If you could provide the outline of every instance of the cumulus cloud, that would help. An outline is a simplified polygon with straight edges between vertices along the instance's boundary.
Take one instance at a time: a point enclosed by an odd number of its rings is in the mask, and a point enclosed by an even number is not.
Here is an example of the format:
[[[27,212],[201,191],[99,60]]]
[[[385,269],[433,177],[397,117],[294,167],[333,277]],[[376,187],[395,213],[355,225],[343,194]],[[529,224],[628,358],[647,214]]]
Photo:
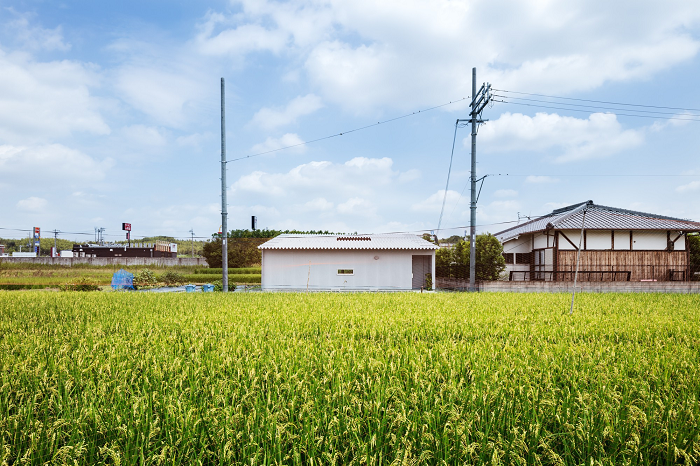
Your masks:
[[[558,162],[566,162],[604,157],[638,146],[644,142],[644,133],[639,130],[624,130],[614,114],[593,113],[586,119],[563,116],[557,114],[539,113],[532,117],[518,113],[513,114],[506,112],[496,120],[488,123],[480,129],[480,135],[485,143],[488,151],[503,151],[540,152],[552,149],[558,150],[560,154],[554,160]],[[465,147],[471,140],[464,139]]]
[[[445,197],[445,189],[436,192],[425,199],[412,205],[410,210],[418,212],[434,213],[438,216],[443,204],[443,199],[445,199],[446,208],[453,208],[461,197],[459,192],[452,190],[448,190],[446,200]]]
[[[38,213],[44,210],[48,203],[46,199],[38,197],[29,197],[29,198],[18,201],[16,206],[19,210],[31,212]]]
[[[293,123],[300,117],[313,113],[323,106],[321,99],[317,96],[313,94],[308,94],[305,96],[299,96],[289,102],[286,107],[273,109],[267,108],[263,108],[254,115],[251,123],[266,130],[270,130]]]
[[[338,212],[345,215],[353,215],[374,216],[376,213],[376,206],[371,202],[363,198],[358,197],[354,197],[349,199],[345,202],[338,205],[337,208]]]
[[[518,192],[512,189],[501,189],[497,190],[493,193],[494,197],[500,198],[504,198],[517,197],[518,193]]]
[[[51,29],[47,29],[30,23],[30,15],[26,14],[19,14],[9,9],[5,9],[16,16],[15,18],[3,24],[4,34],[12,42],[23,49],[33,51],[58,51],[65,52],[71,49],[71,45],[65,42],[64,39],[61,26]]]
[[[167,138],[159,128],[142,125],[132,125],[123,128],[121,132],[123,137],[124,137],[131,142],[144,146],[158,147],[167,145]]]
[[[258,154],[271,152],[286,148],[291,151],[297,153],[302,153],[306,151],[306,146],[301,138],[296,133],[287,133],[279,138],[275,138],[269,137],[262,143],[257,144],[252,147],[251,152],[255,154]]]
[[[54,184],[60,185],[69,182],[93,183],[103,179],[107,170],[112,166],[112,161],[108,159],[100,162],[81,152],[59,144],[49,144],[40,146],[22,146],[0,145],[0,182],[17,188],[24,187],[27,182],[40,183],[44,186]]]
[[[0,136],[0,140],[9,143],[18,143],[48,141],[53,138],[69,136],[75,133],[87,133],[101,135],[109,134],[110,129],[100,114],[100,103],[91,94],[91,89],[99,87],[100,79],[96,69],[92,66],[66,60],[45,62],[36,61],[29,55],[17,52],[9,54],[0,49]]]
[[[477,66],[480,79],[497,83],[497,88],[535,92],[566,93],[593,89],[607,82],[623,82],[645,79],[695,56],[700,48],[700,41],[690,32],[700,19],[700,10],[691,2],[672,0],[664,3],[623,1],[612,5],[608,2],[579,0],[565,3],[547,2],[524,4],[515,0],[480,0],[469,2],[404,0],[336,2],[308,2],[297,0],[281,3],[270,0],[242,0],[240,12],[234,15],[210,14],[203,24],[199,39],[202,49],[214,54],[246,53],[263,50],[278,54],[287,53],[298,56],[309,79],[326,99],[358,112],[389,105],[412,107],[469,95],[471,67]],[[479,37],[479,47],[463,47],[475,37]],[[496,17],[498,21],[483,20]]]
[[[328,161],[315,161],[300,165],[285,173],[268,173],[261,171],[256,171],[241,177],[233,184],[232,189],[236,192],[248,192],[273,196],[281,196],[317,193],[319,197],[324,197],[329,191],[343,198],[347,193],[354,194],[359,192],[368,193],[373,192],[375,187],[388,185],[399,175],[392,170],[393,161],[389,158],[376,159],[361,157],[356,157],[344,163],[335,163]]]
[[[700,190],[700,181],[694,181],[689,183],[679,186],[675,189],[677,192],[682,193]]]

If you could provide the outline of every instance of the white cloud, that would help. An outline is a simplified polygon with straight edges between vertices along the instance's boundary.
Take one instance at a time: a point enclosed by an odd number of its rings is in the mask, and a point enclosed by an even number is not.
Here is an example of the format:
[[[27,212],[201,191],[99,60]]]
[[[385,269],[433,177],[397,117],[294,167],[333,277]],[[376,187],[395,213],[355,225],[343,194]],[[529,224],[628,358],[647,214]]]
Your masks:
[[[518,193],[518,192],[512,189],[498,189],[500,190],[496,190],[493,194],[494,197],[501,198],[517,197]]]
[[[695,181],[679,186],[675,189],[676,191],[681,193],[695,191],[700,190],[700,181]]]
[[[593,89],[607,82],[626,82],[645,79],[697,55],[700,43],[691,32],[700,19],[700,10],[692,2],[673,0],[664,3],[587,1],[523,3],[515,0],[478,0],[471,2],[403,0],[336,2],[308,2],[297,0],[281,3],[269,0],[244,0],[239,3],[242,11],[232,16],[209,15],[198,39],[208,54],[243,53],[264,50],[279,54],[288,53],[299,58],[310,80],[327,100],[358,112],[389,105],[409,108],[469,94],[471,66],[478,67],[480,80],[492,81],[499,89],[524,90],[559,94]],[[476,37],[479,47],[464,47]]]
[[[54,185],[63,185],[67,182],[93,183],[101,181],[105,176],[106,171],[111,167],[113,162],[109,159],[99,162],[81,152],[59,144],[52,144],[39,146],[22,146],[0,145],[0,182],[19,188],[28,185],[36,185],[40,183],[42,187]]]
[[[5,8],[5,13],[10,12],[16,15],[15,19],[3,24],[4,34],[8,39],[8,41],[13,43],[26,50],[33,51],[58,51],[65,52],[71,49],[71,45],[65,42],[63,37],[61,25],[53,29],[47,29],[30,24],[30,15],[24,14],[18,14],[9,8]]]
[[[260,171],[256,171],[241,177],[233,184],[232,189],[236,192],[246,192],[274,196],[306,195],[317,194],[312,197],[326,197],[329,192],[341,197],[352,195],[370,193],[379,187],[388,185],[397,177],[397,173],[392,170],[393,161],[389,158],[376,159],[361,157],[356,157],[344,163],[333,163],[329,161],[311,162],[297,166],[286,173],[268,173]]]
[[[195,43],[202,54],[215,56],[228,55],[243,55],[256,51],[269,51],[277,54],[285,47],[287,40],[287,33],[279,29],[268,29],[258,24],[242,24],[230,29],[225,29],[217,32],[218,25],[230,23],[229,19],[221,14],[209,13],[206,17],[204,22],[199,25],[200,30],[195,39]]]
[[[376,213],[376,206],[368,200],[358,197],[354,197],[349,199],[345,202],[338,205],[337,208],[338,212],[345,215],[353,215],[374,216]]]
[[[558,162],[565,162],[604,157],[638,146],[644,142],[644,132],[636,130],[624,130],[614,114],[593,113],[586,119],[582,119],[545,113],[538,113],[533,117],[518,113],[512,114],[507,112],[481,128],[480,133],[487,151],[504,151],[539,152],[554,149],[562,153],[554,159]],[[463,144],[468,145],[470,140],[465,139]]]
[[[145,146],[158,147],[167,145],[167,138],[159,128],[142,125],[132,125],[125,127],[121,130],[122,136],[126,138],[130,142]]]
[[[438,216],[442,207],[444,198],[445,200],[445,208],[446,212],[453,210],[455,205],[461,198],[460,193],[456,191],[448,190],[446,200],[445,197],[445,189],[438,191],[427,198],[411,206],[411,211],[433,213]]]
[[[318,198],[314,199],[305,203],[301,206],[301,210],[307,211],[318,212],[328,211],[334,208],[334,203],[328,201],[322,197]]]
[[[321,99],[317,96],[313,94],[308,94],[305,96],[299,96],[290,101],[284,109],[277,109],[263,108],[256,113],[251,123],[266,130],[270,130],[293,123],[300,117],[310,114],[321,108],[323,105]]]
[[[548,176],[539,176],[531,175],[526,177],[525,182],[527,183],[538,184],[555,183],[559,182],[559,179]]]
[[[19,210],[32,212],[37,213],[42,212],[48,204],[47,200],[42,198],[32,196],[32,197],[18,201],[16,206]]]
[[[202,83],[198,80],[193,71],[185,69],[173,69],[157,64],[144,65],[140,64],[127,64],[117,69],[114,84],[121,98],[132,107],[149,116],[158,124],[176,128],[185,128],[187,123],[194,119],[191,110],[203,96]]]
[[[102,135],[109,134],[110,129],[103,119],[99,111],[100,104],[91,94],[91,89],[99,86],[100,82],[95,67],[66,60],[62,61],[42,62],[35,61],[31,56],[21,53],[7,53],[0,49],[0,138],[0,142],[19,143],[47,141],[57,137],[64,137],[80,132]]]
[[[306,151],[306,146],[301,138],[296,133],[287,133],[279,138],[268,137],[263,143],[255,144],[251,149],[251,153],[258,154],[271,152],[286,148],[295,153],[302,153]]]

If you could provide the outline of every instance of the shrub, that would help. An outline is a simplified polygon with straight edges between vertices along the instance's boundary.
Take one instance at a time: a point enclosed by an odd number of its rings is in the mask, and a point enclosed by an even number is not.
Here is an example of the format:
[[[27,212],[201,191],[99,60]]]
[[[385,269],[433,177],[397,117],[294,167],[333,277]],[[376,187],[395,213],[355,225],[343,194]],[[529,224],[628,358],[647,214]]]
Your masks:
[[[144,269],[133,275],[133,284],[138,287],[142,287],[153,286],[157,284],[157,280],[156,276],[153,272],[148,269]]]
[[[183,275],[172,271],[168,271],[160,276],[160,281],[164,283],[169,286],[173,286],[180,285],[185,283],[186,279]]]
[[[214,291],[222,292],[223,290],[223,285],[222,280],[218,280],[213,282],[214,287]],[[232,283],[230,280],[228,285],[229,291],[235,291],[236,287],[235,283]]]
[[[83,276],[72,282],[63,284],[58,287],[62,291],[98,291],[99,287],[96,281],[91,278]]]

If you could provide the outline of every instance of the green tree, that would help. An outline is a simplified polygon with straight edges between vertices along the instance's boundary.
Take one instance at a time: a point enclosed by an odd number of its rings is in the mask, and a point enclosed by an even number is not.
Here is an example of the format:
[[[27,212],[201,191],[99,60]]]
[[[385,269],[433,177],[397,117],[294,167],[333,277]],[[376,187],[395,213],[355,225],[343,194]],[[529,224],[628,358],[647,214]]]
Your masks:
[[[700,272],[700,234],[689,234],[687,238],[689,254],[690,278],[692,280],[696,280],[700,279],[700,278],[695,275],[696,272]]]
[[[500,275],[505,269],[505,259],[503,256],[503,246],[497,238],[489,233],[477,235],[476,242],[476,280],[498,280]]]
[[[476,236],[476,280],[497,280],[502,272],[505,270],[505,260],[502,254],[503,250],[502,245],[493,235],[487,233]],[[442,248],[436,252],[436,266],[458,266],[465,267],[468,271],[470,264],[470,242],[466,241],[460,240],[452,248]]]

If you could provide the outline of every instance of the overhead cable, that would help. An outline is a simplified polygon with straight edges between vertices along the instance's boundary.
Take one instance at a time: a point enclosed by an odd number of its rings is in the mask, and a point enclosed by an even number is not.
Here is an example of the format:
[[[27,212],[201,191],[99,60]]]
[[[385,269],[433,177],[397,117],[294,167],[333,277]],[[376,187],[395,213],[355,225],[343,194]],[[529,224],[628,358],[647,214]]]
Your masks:
[[[367,125],[338,133],[323,137],[290,145],[275,149],[228,160],[227,163],[238,161],[284,150],[338,137],[373,127],[388,123],[405,118],[413,116],[433,110],[454,104],[469,99],[470,96],[466,97],[417,111]]]

